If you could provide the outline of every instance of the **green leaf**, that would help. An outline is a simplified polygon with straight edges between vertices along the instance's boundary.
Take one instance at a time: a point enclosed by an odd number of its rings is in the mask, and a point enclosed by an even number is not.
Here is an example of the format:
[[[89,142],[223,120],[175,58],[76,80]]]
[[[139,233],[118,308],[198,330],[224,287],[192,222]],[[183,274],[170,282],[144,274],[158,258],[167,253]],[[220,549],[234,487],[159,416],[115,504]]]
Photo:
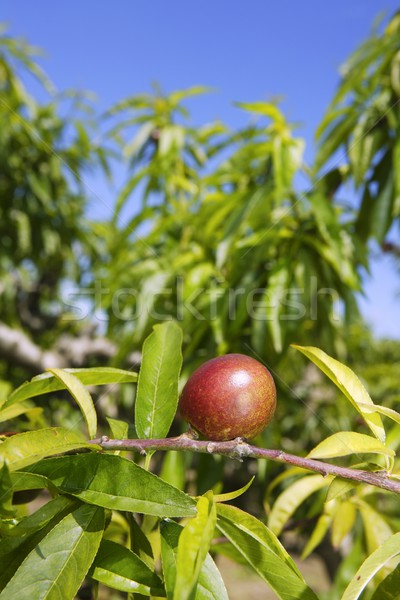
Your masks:
[[[258,102],[248,103],[236,102],[235,105],[242,109],[247,111],[253,113],[268,117],[277,123],[284,125],[285,121],[284,117],[281,112],[276,105],[268,102]]]
[[[283,344],[282,326],[281,323],[280,316],[282,309],[282,302],[284,299],[284,295],[287,290],[289,274],[288,271],[288,264],[286,260],[278,263],[268,278],[268,287],[266,291],[266,295],[268,304],[267,308],[266,317],[272,340],[275,351],[278,353],[282,352]]]
[[[388,417],[399,424],[400,424],[400,413],[390,408],[384,406],[373,404],[375,405],[371,405],[359,403],[360,408],[367,414],[374,413],[378,413]]]
[[[228,539],[247,562],[274,591],[279,599],[286,600],[317,600],[316,595],[306,584],[295,564],[274,534],[262,523],[254,517],[236,508],[222,504],[217,504],[217,510],[218,516],[217,527],[221,532]]]
[[[167,435],[176,412],[178,401],[178,383],[182,360],[181,346],[182,342],[182,330],[175,322],[170,321],[159,325],[155,325],[153,333],[144,341],[142,361],[138,381],[138,386],[135,407],[135,424],[137,433],[140,438],[162,438]]]
[[[50,481],[46,477],[39,475],[22,471],[17,471],[12,473],[11,474],[11,483],[13,492],[18,491],[48,489],[53,493],[56,491],[54,487]]]
[[[56,427],[54,428],[48,428],[16,434],[7,438],[4,442],[0,444],[0,464],[7,460],[10,470],[17,470],[32,464],[48,456],[80,449],[86,449],[95,450],[100,448],[96,445],[90,444],[83,439],[81,435],[63,427]]]
[[[392,212],[394,200],[394,178],[392,162],[392,156],[388,154],[375,169],[375,179],[378,183],[378,189],[376,197],[374,198],[372,228],[372,232],[379,243],[383,242],[392,222]]]
[[[323,488],[328,486],[330,482],[329,479],[325,478],[321,475],[308,475],[298,480],[285,489],[278,497],[274,503],[268,519],[268,525],[275,534],[279,535],[283,527],[296,510],[310,495]]]
[[[350,533],[354,525],[357,513],[355,504],[350,501],[342,501],[340,504],[333,518],[332,524],[331,539],[333,547],[337,549],[340,545],[345,537]]]
[[[177,562],[177,555],[179,538],[184,528],[171,520],[163,520],[160,525],[161,535],[161,555],[166,589],[168,599],[172,600],[175,587]],[[195,600],[228,600],[228,595],[222,577],[211,556],[207,554],[198,578],[197,588],[194,596]]]
[[[65,497],[66,496],[59,496],[37,510],[34,514],[27,517],[4,537],[0,545],[0,561],[2,565],[0,572],[0,590],[2,590],[31,551],[39,545],[44,537],[68,514],[77,508],[80,504],[78,500]],[[47,520],[48,515],[52,515],[51,520]],[[20,528],[23,535],[19,535]],[[41,522],[45,525],[40,527]],[[31,533],[27,532],[31,529]]]
[[[0,599],[23,598],[35,598],[35,600],[57,600],[61,598],[68,600],[73,600],[96,554],[103,533],[104,523],[104,510],[94,506],[83,505],[68,515],[47,534],[19,567],[0,595]]]
[[[364,561],[348,585],[343,595],[341,600],[357,600],[368,584],[379,571],[383,567],[394,558],[400,560],[400,531],[388,539]]]
[[[360,484],[353,481],[342,479],[338,477],[335,477],[329,487],[326,498],[326,502],[329,502],[331,500],[336,499],[345,494],[353,490],[360,485]]]
[[[31,402],[24,402],[17,404],[11,405],[4,409],[0,407],[0,422],[4,422],[8,420],[12,420],[21,415],[24,414],[28,417],[32,417],[42,411],[42,409],[38,407],[34,407]]]
[[[11,487],[11,478],[8,467],[6,462],[4,462],[0,470],[0,515],[7,516],[5,517],[13,516],[15,512],[12,505],[12,501],[13,491]]]
[[[307,456],[309,458],[330,458],[344,456],[361,453],[368,453],[381,454],[392,457],[396,455],[393,449],[388,448],[381,442],[377,439],[371,436],[354,432],[338,432],[328,437],[315,447]]]
[[[247,491],[253,482],[255,478],[255,476],[253,476],[246,485],[245,485],[241,488],[232,492],[220,494],[214,494],[214,501],[217,502],[225,502],[230,501],[239,497]]]
[[[293,347],[301,352],[329,377],[362,416],[373,433],[381,442],[385,442],[385,431],[379,414],[368,414],[359,406],[365,404],[375,406],[367,391],[361,382],[351,369],[334,359],[318,348],[293,345]]]
[[[334,502],[325,502],[324,508],[324,512],[320,516],[315,527],[304,548],[301,556],[302,560],[306,559],[322,541],[327,533],[332,522],[334,515],[335,517],[336,503]]]
[[[177,105],[183,100],[192,96],[204,94],[212,92],[213,88],[205,86],[192,86],[182,90],[177,90],[171,93],[168,97],[169,102],[173,105]]]
[[[114,439],[126,439],[128,436],[129,425],[127,422],[109,417],[105,417],[110,427],[111,435]]]
[[[368,553],[370,554],[385,542],[393,533],[392,529],[387,521],[379,511],[375,510],[366,502],[358,498],[357,503],[363,521]]]
[[[22,538],[42,529],[60,513],[64,513],[66,511],[71,512],[70,508],[75,508],[78,504],[77,500],[73,500],[65,496],[57,496],[56,498],[51,500],[42,506],[34,513],[25,517],[14,527],[5,534],[7,537]],[[22,543],[22,539],[18,539],[17,544]],[[13,542],[10,542],[11,547],[14,546]]]
[[[169,451],[164,454],[160,475],[163,480],[177,488],[182,490],[185,488],[186,478],[186,458],[184,452],[176,451]]]
[[[197,506],[197,515],[186,524],[179,538],[176,561],[176,575],[173,600],[189,600],[192,596],[192,592],[195,590],[200,573],[208,552],[214,533],[217,517],[215,504],[211,493],[209,498],[207,494],[198,499]]]
[[[64,371],[73,375],[82,383],[87,386],[98,385],[105,385],[114,383],[137,382],[137,373],[120,369],[116,369],[111,367],[96,367],[92,368],[64,369]],[[7,407],[15,403],[44,394],[65,389],[65,385],[51,373],[48,372],[35,377],[30,381],[23,384],[12,393],[7,401],[3,406],[3,408]]]
[[[195,502],[190,497],[129,460],[116,455],[93,453],[61,457],[45,460],[32,467],[27,471],[44,475],[49,478],[60,491],[73,495],[86,502],[95,504],[111,509],[142,513],[162,517],[175,517],[192,516],[196,514]]]
[[[165,596],[165,591],[162,583],[160,579],[135,553],[121,545],[109,540],[102,540],[99,549],[92,566],[89,572],[89,576],[109,587],[124,592],[132,592],[149,596]]]
[[[65,387],[71,394],[79,406],[83,415],[88,429],[89,436],[92,440],[96,437],[97,427],[97,416],[92,398],[87,390],[78,378],[71,374],[61,369],[48,369]]]
[[[398,591],[400,588],[400,565],[398,565],[380,584],[375,591],[373,596],[372,596],[371,600],[398,600]]]

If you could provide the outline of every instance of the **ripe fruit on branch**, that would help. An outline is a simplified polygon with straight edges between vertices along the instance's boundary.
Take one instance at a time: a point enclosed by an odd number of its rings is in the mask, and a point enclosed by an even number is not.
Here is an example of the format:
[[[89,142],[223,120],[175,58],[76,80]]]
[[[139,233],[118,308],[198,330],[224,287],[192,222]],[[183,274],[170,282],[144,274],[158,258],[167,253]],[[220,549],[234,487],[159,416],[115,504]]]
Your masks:
[[[197,431],[210,440],[225,441],[239,437],[250,438],[254,437],[262,431],[270,421],[274,413],[276,405],[276,390],[273,378],[267,368],[256,360],[248,356],[240,354],[228,354],[210,360],[199,367],[189,378],[182,392],[180,399],[180,412],[183,418]]]

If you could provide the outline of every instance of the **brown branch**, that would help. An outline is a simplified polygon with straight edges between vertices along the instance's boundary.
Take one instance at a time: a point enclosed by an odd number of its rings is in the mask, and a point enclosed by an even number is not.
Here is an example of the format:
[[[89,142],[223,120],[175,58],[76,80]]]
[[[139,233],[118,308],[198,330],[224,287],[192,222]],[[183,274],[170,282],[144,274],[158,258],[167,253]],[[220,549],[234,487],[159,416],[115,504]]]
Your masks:
[[[187,451],[222,455],[241,460],[245,458],[267,459],[296,466],[319,473],[324,476],[331,475],[367,484],[400,494],[400,482],[393,479],[385,472],[378,473],[343,467],[320,461],[301,457],[284,452],[280,450],[266,449],[250,445],[240,438],[227,442],[197,440],[187,434],[176,437],[161,439],[128,439],[122,440],[110,439],[106,436],[91,442],[98,444],[105,450],[130,450],[137,451],[143,454],[150,451],[166,451],[170,450]]]

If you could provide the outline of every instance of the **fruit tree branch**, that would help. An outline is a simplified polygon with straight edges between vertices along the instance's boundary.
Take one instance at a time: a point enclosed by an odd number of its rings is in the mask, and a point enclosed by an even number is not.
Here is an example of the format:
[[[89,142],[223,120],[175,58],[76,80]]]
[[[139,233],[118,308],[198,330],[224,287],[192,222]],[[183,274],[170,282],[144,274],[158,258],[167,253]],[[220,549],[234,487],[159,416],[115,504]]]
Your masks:
[[[324,476],[331,475],[367,484],[400,494],[400,482],[393,479],[385,472],[378,473],[338,466],[320,461],[289,454],[281,450],[265,449],[250,445],[245,440],[238,438],[234,440],[222,442],[218,441],[204,441],[196,439],[187,434],[176,437],[161,439],[111,439],[105,436],[91,442],[98,444],[105,450],[133,450],[144,454],[151,451],[166,451],[171,450],[196,452],[222,455],[241,460],[245,458],[267,459],[296,466],[319,473]]]

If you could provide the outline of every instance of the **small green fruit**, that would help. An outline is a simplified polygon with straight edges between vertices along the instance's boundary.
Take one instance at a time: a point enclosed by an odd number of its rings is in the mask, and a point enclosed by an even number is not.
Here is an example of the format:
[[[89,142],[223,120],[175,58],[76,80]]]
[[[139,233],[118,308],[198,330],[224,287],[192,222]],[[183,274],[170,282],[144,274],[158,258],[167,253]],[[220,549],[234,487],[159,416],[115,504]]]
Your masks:
[[[237,437],[252,438],[261,432],[271,420],[276,407],[276,390],[273,378],[267,368],[256,360],[248,356],[240,354],[229,354],[209,360],[199,367],[189,378],[182,392],[180,399],[180,412],[183,418],[196,430],[208,439],[219,441],[226,441]]]

